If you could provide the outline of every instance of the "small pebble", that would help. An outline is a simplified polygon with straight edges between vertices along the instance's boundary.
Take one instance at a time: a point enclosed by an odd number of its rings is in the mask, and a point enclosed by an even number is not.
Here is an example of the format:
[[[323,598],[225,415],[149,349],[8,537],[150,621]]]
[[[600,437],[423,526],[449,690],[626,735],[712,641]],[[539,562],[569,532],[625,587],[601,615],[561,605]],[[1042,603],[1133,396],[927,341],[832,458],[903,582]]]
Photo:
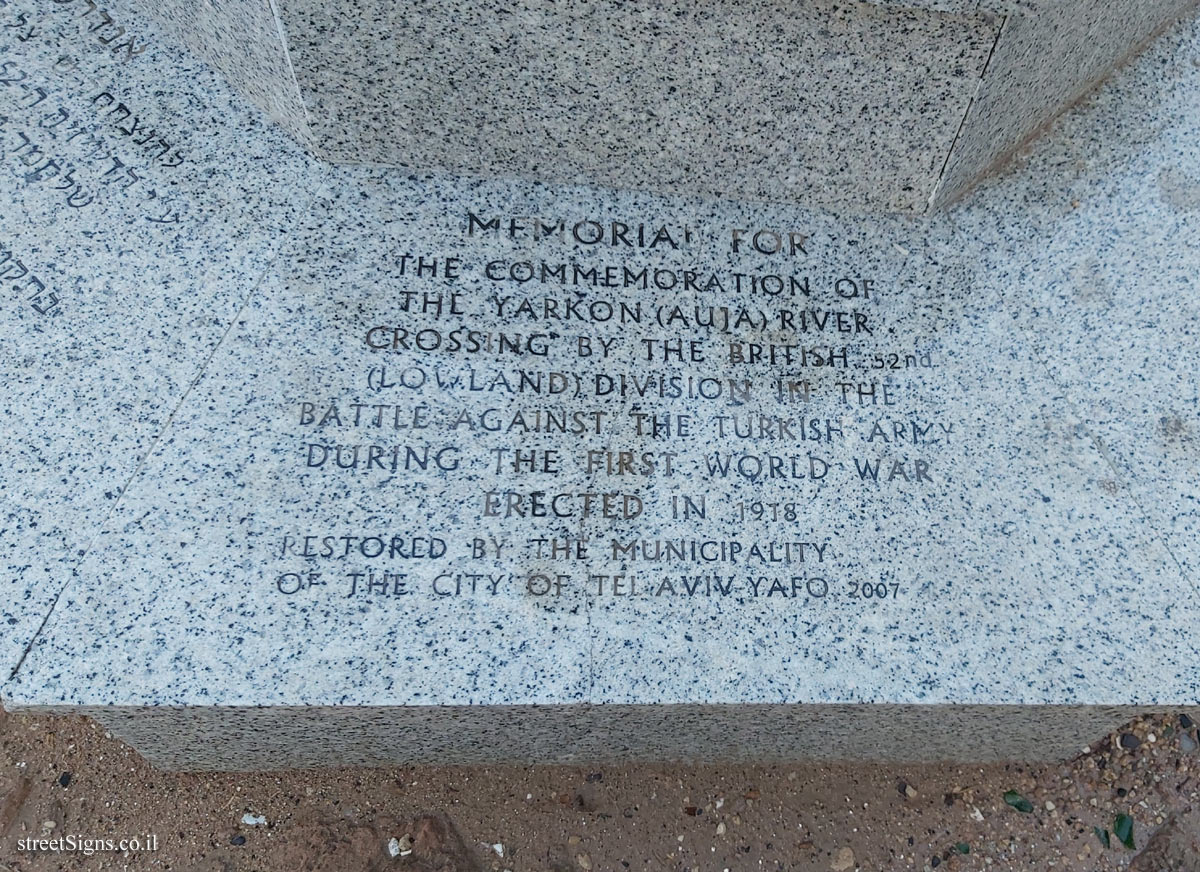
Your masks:
[[[586,853],[578,853],[575,857],[576,864],[582,869],[586,871],[592,869],[592,864],[590,856]]]
[[[393,858],[410,856],[413,852],[414,839],[411,835],[407,834],[399,839],[394,838],[389,840],[388,847],[389,855]]]
[[[72,778],[72,773],[68,772],[63,772],[58,779],[58,783],[64,788],[68,786]]]
[[[1142,742],[1132,733],[1126,733],[1121,735],[1119,742],[1120,746],[1128,750],[1132,750],[1138,748]]]
[[[851,848],[847,847],[842,847],[835,854],[830,867],[833,872],[846,872],[854,866],[855,861],[855,857]]]
[[[491,846],[493,851],[496,853],[498,857],[503,858],[505,849],[503,843],[496,843]]]
[[[246,844],[246,839],[244,835],[239,834],[232,836],[229,843],[235,846],[240,846]]]

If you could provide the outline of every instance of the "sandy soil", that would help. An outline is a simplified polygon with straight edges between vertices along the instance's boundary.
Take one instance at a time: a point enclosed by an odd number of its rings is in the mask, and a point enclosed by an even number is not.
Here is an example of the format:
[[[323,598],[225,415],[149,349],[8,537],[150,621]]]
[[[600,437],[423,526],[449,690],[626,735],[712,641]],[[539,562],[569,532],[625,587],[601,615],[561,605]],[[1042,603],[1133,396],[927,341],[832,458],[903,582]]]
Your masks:
[[[883,766],[879,765],[540,767],[438,767],[205,774],[162,773],[151,769],[136,753],[86,719],[37,717],[0,712],[0,870],[186,870],[190,872],[357,872],[361,870],[602,872],[632,870],[945,870],[1116,870],[1194,872],[1200,871],[1200,765],[1195,724],[1172,713],[1136,722],[1071,762],[1048,766]],[[119,839],[155,836],[157,850],[56,853],[26,850],[29,839]],[[1118,814],[1132,818],[1133,851],[1117,840]],[[1025,813],[1004,800],[1014,790],[1033,808]],[[1107,848],[1093,828],[1109,832]]]

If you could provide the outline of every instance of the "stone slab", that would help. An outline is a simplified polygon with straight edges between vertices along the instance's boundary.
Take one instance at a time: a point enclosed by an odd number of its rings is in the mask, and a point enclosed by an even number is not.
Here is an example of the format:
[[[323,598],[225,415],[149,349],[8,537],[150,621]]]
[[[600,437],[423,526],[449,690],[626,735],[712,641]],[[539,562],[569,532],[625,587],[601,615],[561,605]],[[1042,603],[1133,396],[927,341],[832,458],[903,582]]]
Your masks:
[[[0,671],[8,676],[102,521],[273,255],[278,236],[305,210],[323,172],[292,142],[241,101],[202,63],[179,56],[136,10],[122,4],[41,3],[0,1],[0,272],[0,328],[6,344],[0,367],[4,414],[0,452]]]
[[[994,208],[960,213],[937,224],[838,218],[816,212],[610,194],[597,214],[597,192],[420,178],[385,171],[341,173],[229,334],[110,520],[9,691],[16,705],[95,712],[164,765],[219,768],[340,762],[349,741],[357,760],[463,759],[576,759],[608,741],[633,756],[803,755],[789,737],[821,734],[818,706],[899,707],[930,741],[880,748],[878,727],[837,750],[853,756],[979,756],[975,711],[1012,736],[1004,753],[1060,757],[1141,708],[1191,701],[1196,679],[1179,654],[1195,640],[1195,593],[1012,320],[1023,299],[1001,270],[1023,235],[1004,236]],[[739,705],[763,707],[763,720],[789,726],[771,739],[696,751],[693,734],[715,734]],[[648,218],[678,245],[580,244],[570,227],[584,234]],[[389,729],[431,716],[443,706],[442,741],[388,740]],[[797,241],[795,257],[750,253],[756,227]],[[326,710],[342,712],[302,749],[283,739]],[[159,736],[195,715],[199,734],[225,737],[197,745]],[[527,239],[525,215],[564,220],[564,233]],[[1057,728],[1028,734],[1012,726],[1040,706]],[[568,435],[542,433],[545,410],[571,413]],[[512,450],[542,451],[533,471],[511,471]],[[548,554],[548,538],[586,542],[587,553]],[[581,518],[581,493],[620,495]],[[748,364],[753,342],[791,361]],[[560,738],[566,723],[591,724],[574,747]],[[648,416],[689,431],[654,437]],[[662,354],[664,341],[685,343],[687,362]],[[640,729],[612,736],[624,712]]]
[[[1160,440],[1133,441],[1143,466],[1114,455],[1101,416],[1131,383],[1190,421],[1186,314],[1192,213],[1183,179],[1194,177],[1199,26],[1177,29],[1052,132],[1044,147],[965,205],[930,220],[835,215],[817,210],[368,170],[337,171],[270,267],[96,538],[5,694],[13,708],[92,713],[162,766],[217,769],[352,763],[620,759],[1050,759],[1064,757],[1141,710],[1195,707],[1196,591],[1172,521],[1146,498],[1153,491],[1184,500],[1195,469]],[[580,518],[581,497],[535,502],[532,494],[619,494]],[[568,413],[568,433],[545,433],[545,412]],[[357,467],[339,469],[336,445],[359,446]],[[535,451],[532,469],[509,467],[515,450]],[[1108,334],[1103,313],[1136,324]],[[587,541],[549,554],[544,539]]]
[[[339,6],[304,0],[286,0],[278,5],[318,155],[336,163],[392,165],[571,183],[588,182],[632,189],[923,211],[997,36],[1000,22],[988,15],[946,15],[860,3],[808,2],[801,13],[785,4],[758,5],[753,11],[725,2],[570,5],[538,2],[500,16],[488,2],[446,4],[433,0],[400,6],[384,1]]]

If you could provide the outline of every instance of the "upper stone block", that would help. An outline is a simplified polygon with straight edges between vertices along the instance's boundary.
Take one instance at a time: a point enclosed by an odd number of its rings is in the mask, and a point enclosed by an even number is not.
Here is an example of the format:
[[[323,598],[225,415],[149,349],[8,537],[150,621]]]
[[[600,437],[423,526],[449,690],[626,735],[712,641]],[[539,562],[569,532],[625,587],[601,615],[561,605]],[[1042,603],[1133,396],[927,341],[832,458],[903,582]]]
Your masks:
[[[655,0],[575,3],[420,0],[399,4],[384,0],[331,3],[314,0],[247,0],[195,4],[174,0],[140,3],[318,155],[335,163],[383,165],[765,201],[813,203],[840,208],[921,213],[955,198],[1196,0],[969,2],[931,0],[739,4],[716,0],[679,4]]]

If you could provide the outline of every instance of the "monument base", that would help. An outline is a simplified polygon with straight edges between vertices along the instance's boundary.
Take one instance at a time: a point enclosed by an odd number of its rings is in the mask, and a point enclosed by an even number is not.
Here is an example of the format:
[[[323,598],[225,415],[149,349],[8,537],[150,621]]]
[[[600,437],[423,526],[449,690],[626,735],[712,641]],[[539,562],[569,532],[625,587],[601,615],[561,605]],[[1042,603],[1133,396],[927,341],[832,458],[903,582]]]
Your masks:
[[[1051,761],[1068,759],[1149,708],[1126,706],[778,705],[735,704],[640,706],[616,705],[543,706],[313,707],[103,707],[62,710],[90,715],[141,753],[155,767],[170,770],[256,770],[351,766],[531,763],[564,764],[619,761],[738,762],[844,761],[939,762]]]
[[[33,531],[5,545],[16,615],[0,614],[17,668],[2,693],[13,710],[92,714],[159,766],[196,769],[451,762],[627,760],[1039,760],[1067,758],[1137,713],[1194,708],[1200,530],[1196,322],[1200,90],[1197,26],[1171,34],[1041,142],[1022,170],[997,179],[962,206],[924,221],[385,170],[311,170],[298,156],[283,164],[271,130],[228,125],[221,137],[204,137],[203,93],[167,103],[150,47],[140,77],[104,66],[60,73],[55,58],[81,34],[112,62],[84,12],[54,4],[42,43],[0,42],[27,77],[3,90],[4,195],[23,207],[0,214],[0,230],[36,280],[7,303],[4,336],[23,337],[5,372],[5,407],[28,415],[7,428],[0,490],[27,513],[5,529],[72,532],[53,547]],[[91,140],[142,147],[119,122],[132,104],[195,137],[184,162],[95,156]],[[52,142],[99,197],[57,186]]]

